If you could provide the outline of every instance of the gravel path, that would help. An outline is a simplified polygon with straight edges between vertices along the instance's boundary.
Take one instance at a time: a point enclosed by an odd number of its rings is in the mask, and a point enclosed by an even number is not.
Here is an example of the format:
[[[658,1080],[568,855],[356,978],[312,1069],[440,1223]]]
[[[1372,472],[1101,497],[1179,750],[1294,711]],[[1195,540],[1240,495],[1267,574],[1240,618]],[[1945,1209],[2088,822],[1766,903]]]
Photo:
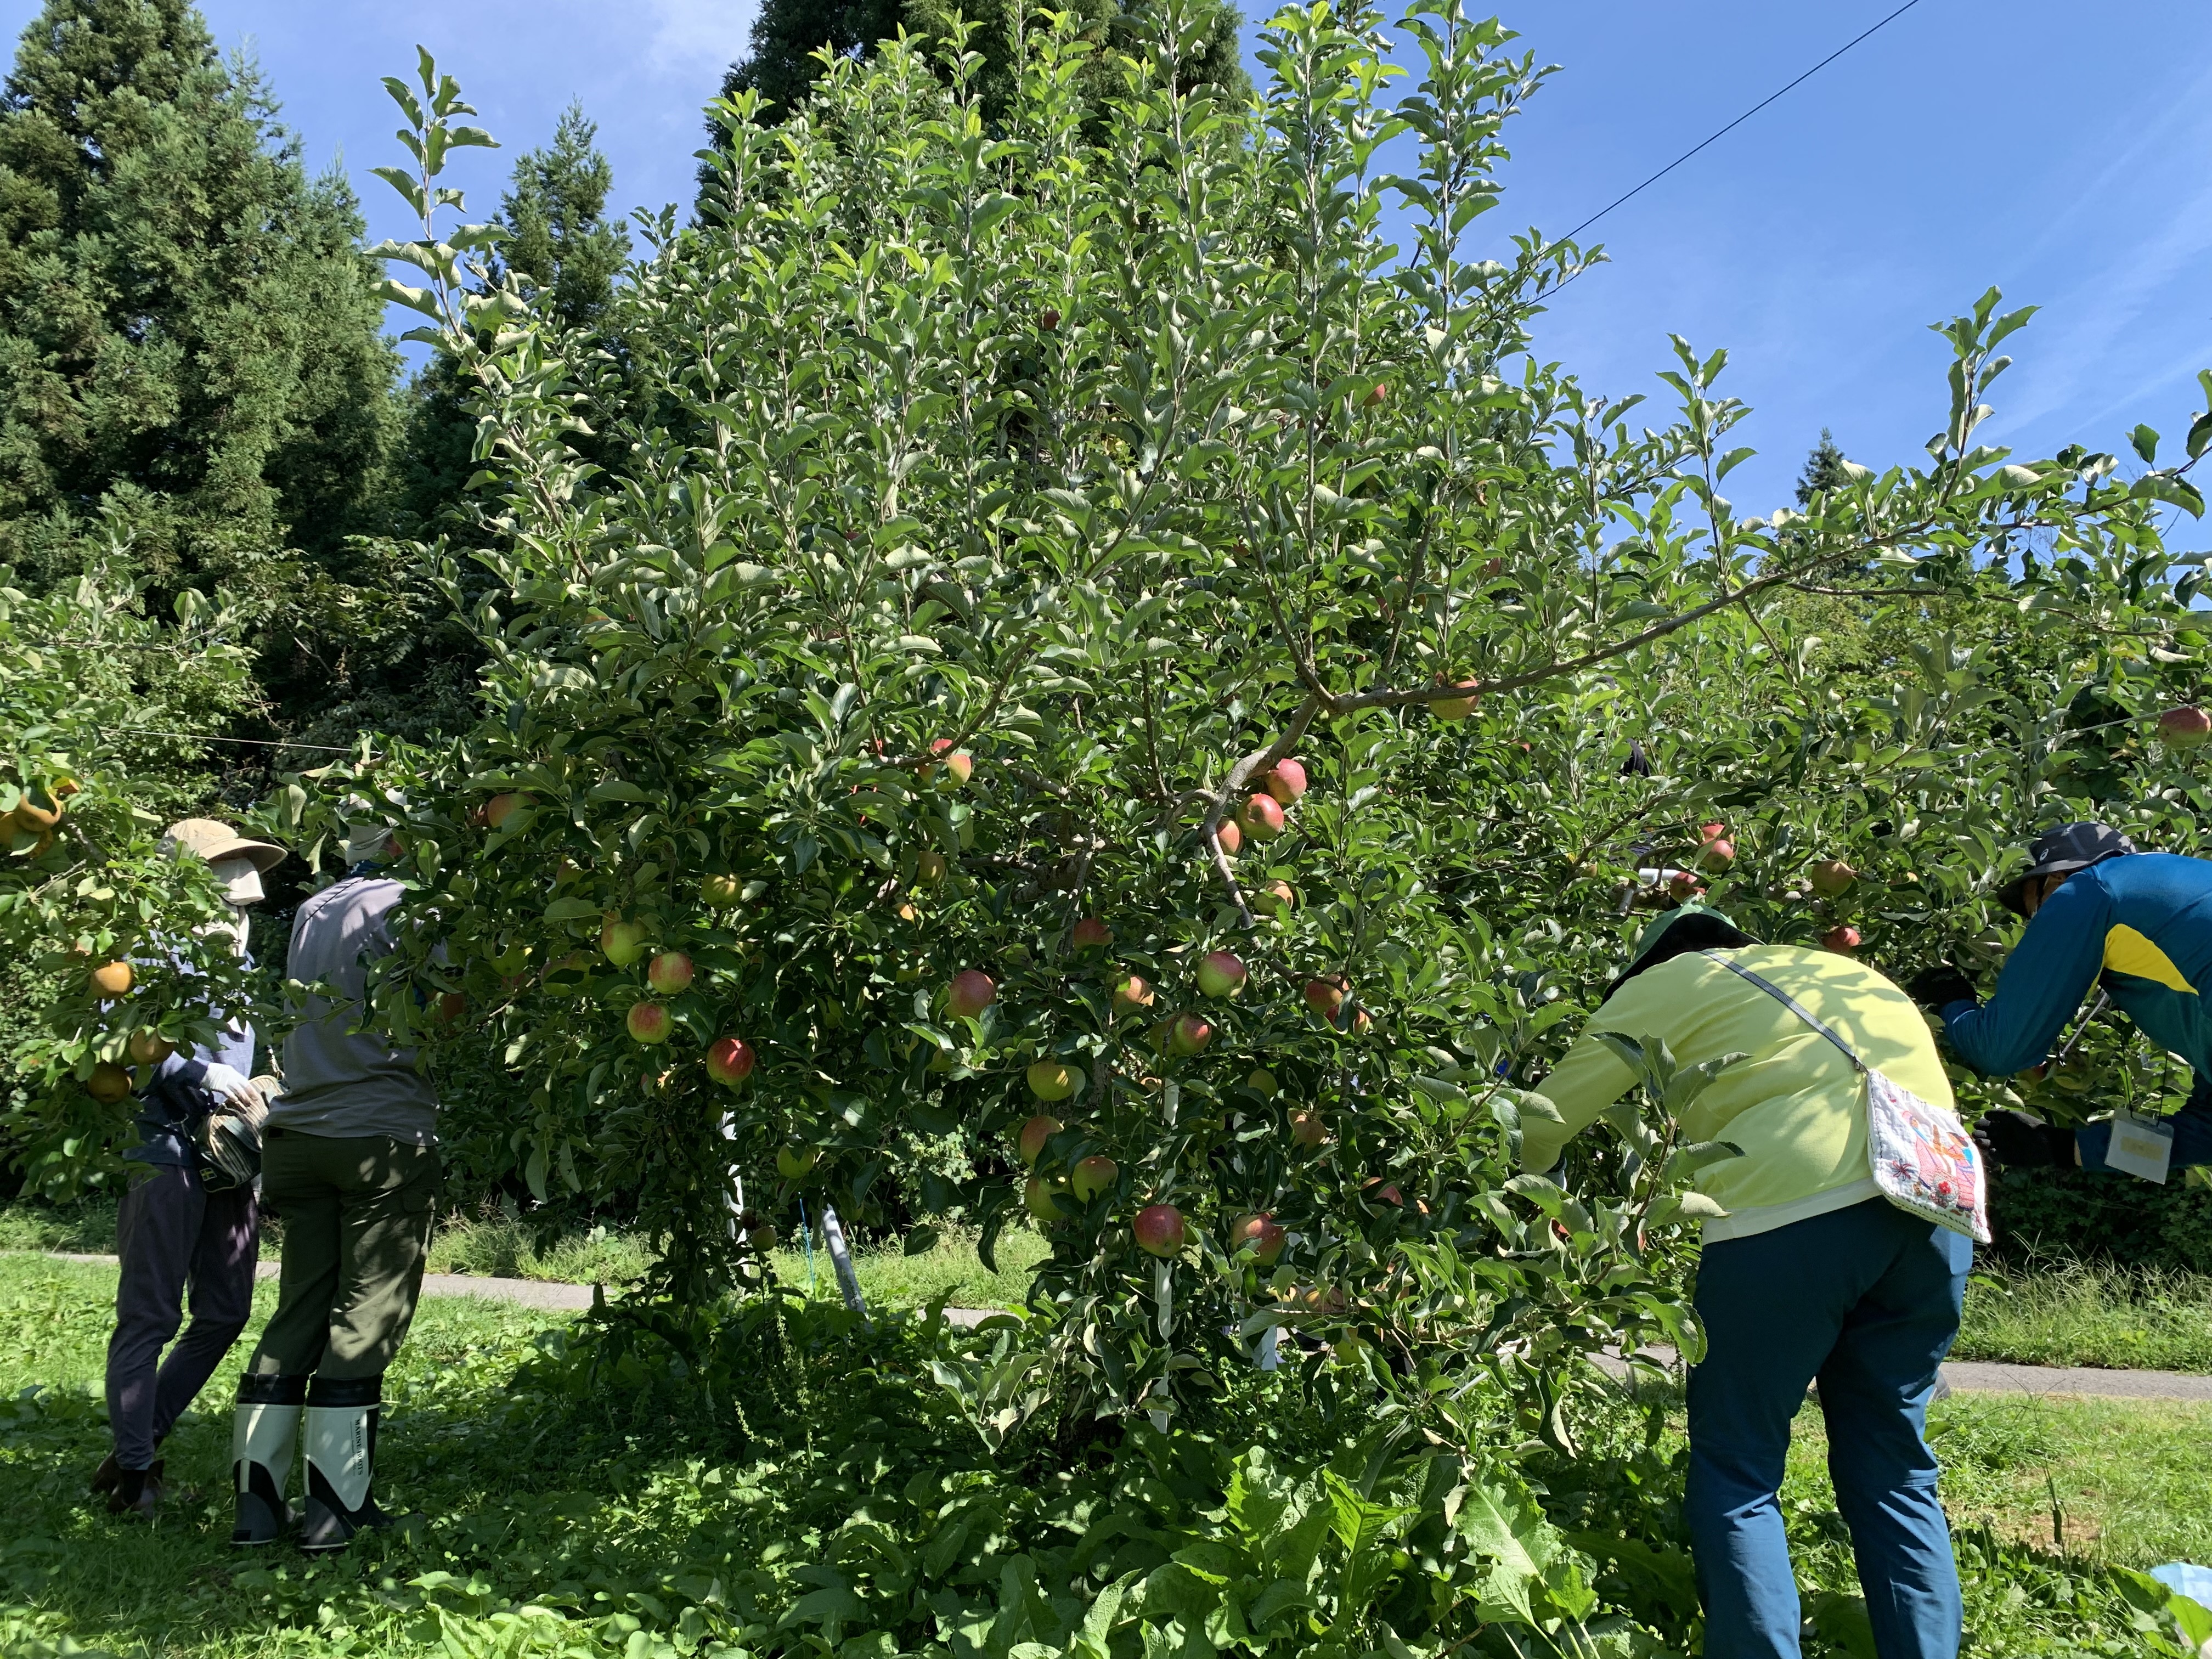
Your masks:
[[[2166,1372],[2043,1366],[1955,1360],[1942,1368],[1947,1392],[2043,1395],[2077,1395],[2165,1401],[2212,1401],[2212,1376]],[[533,1280],[471,1275],[433,1274],[425,1276],[424,1292],[432,1296],[470,1296],[505,1300],[548,1310],[580,1310],[592,1305],[592,1286]],[[947,1318],[953,1323],[971,1327],[990,1316],[990,1310],[947,1309]],[[52,1253],[59,1260],[115,1266],[113,1255]],[[278,1264],[263,1261],[256,1271],[261,1279],[275,1278]]]

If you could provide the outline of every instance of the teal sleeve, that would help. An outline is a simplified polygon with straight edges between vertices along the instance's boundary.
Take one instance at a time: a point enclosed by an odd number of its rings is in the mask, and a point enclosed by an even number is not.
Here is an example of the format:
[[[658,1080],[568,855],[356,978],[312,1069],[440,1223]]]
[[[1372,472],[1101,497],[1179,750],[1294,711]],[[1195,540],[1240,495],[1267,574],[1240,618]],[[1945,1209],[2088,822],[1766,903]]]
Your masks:
[[[2008,1075],[2045,1061],[2060,1032],[2094,984],[2103,964],[2106,938],[2112,923],[2110,897],[2101,882],[2079,878],[2065,882],[2039,907],[2000,975],[1995,995],[1985,1006],[1947,1008],[1946,1030],[1954,1050],[1965,1063],[1985,1075]]]

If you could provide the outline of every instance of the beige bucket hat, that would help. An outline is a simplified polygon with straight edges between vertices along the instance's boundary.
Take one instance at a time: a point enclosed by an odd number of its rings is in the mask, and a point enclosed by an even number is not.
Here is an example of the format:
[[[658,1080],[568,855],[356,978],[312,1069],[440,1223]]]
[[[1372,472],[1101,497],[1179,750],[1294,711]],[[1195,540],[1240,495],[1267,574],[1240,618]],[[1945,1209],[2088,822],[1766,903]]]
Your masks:
[[[165,843],[178,853],[190,853],[212,864],[226,858],[250,859],[257,871],[266,874],[289,856],[285,849],[274,844],[242,838],[232,827],[215,819],[196,817],[179,820],[171,824],[165,832]]]

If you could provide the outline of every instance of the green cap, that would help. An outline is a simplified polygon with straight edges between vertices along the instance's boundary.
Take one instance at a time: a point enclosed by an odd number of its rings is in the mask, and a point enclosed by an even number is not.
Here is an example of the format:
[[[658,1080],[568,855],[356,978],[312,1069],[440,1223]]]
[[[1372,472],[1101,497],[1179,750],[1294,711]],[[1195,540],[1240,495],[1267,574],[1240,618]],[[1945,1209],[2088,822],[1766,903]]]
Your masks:
[[[1687,918],[1705,917],[1738,933],[1741,932],[1725,914],[1711,906],[1694,902],[1684,904],[1656,918],[1638,937],[1630,963],[1632,969],[1649,955],[1672,928]]]

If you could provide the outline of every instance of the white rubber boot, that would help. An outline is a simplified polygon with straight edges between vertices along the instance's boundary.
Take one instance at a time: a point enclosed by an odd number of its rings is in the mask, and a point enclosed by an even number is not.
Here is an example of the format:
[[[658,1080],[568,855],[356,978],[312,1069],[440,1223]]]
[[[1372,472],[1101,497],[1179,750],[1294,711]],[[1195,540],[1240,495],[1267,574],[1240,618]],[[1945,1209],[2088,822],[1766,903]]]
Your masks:
[[[343,1548],[358,1529],[389,1527],[392,1520],[376,1507],[374,1498],[374,1467],[380,1401],[380,1376],[362,1379],[314,1378],[307,1392],[304,1417],[306,1492],[300,1540],[302,1551],[321,1553]]]
[[[276,1541],[291,1517],[285,1496],[309,1379],[306,1376],[249,1376],[241,1378],[234,1421],[233,1454],[236,1508],[232,1544],[247,1547]]]

